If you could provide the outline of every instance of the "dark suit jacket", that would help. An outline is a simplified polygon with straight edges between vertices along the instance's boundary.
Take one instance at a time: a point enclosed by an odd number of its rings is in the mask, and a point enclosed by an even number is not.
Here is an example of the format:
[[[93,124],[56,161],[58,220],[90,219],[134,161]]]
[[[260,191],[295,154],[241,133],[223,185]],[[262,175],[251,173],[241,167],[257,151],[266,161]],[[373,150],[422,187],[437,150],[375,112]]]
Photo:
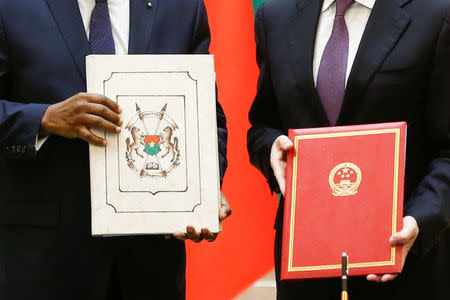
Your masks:
[[[86,91],[85,56],[91,53],[76,0],[0,0],[0,225],[31,225],[41,227],[70,226],[75,231],[88,234],[90,225],[90,200],[88,144],[81,140],[72,140],[52,135],[37,153],[34,148],[42,116],[49,105],[66,99],[77,93]],[[210,43],[210,32],[205,7],[202,0],[152,0],[153,6],[149,8],[146,0],[130,0],[130,25],[129,54],[207,54]],[[217,103],[221,179],[226,170],[226,143],[227,139],[226,120],[221,106]],[[0,243],[6,242],[0,236]]]
[[[425,255],[435,245],[443,229],[450,221],[450,147],[449,124],[450,102],[450,2],[446,0],[377,0],[367,25],[349,78],[343,105],[337,125],[365,124],[398,121],[408,121],[405,196],[405,215],[415,216],[420,228],[420,234],[416,244],[416,254]],[[323,0],[269,0],[259,8],[255,21],[257,56],[260,73],[257,93],[249,115],[252,126],[248,133],[248,149],[251,161],[266,177],[273,192],[279,192],[269,161],[270,150],[274,141],[279,135],[286,134],[289,128],[301,128],[330,126],[316,90],[313,79],[313,60],[316,31]],[[281,227],[282,208],[281,204],[276,226]]]

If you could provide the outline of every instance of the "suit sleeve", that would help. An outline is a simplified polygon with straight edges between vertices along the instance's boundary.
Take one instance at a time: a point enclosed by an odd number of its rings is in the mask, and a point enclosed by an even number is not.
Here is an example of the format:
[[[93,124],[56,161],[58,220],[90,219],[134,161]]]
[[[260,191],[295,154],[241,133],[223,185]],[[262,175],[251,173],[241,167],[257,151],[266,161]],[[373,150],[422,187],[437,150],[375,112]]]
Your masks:
[[[255,35],[257,50],[257,61],[260,72],[257,89],[257,93],[249,113],[249,118],[251,126],[247,134],[247,146],[251,163],[262,172],[268,182],[272,192],[279,193],[279,187],[270,164],[270,153],[273,142],[281,135],[285,134],[282,129],[280,117],[273,89],[272,82],[266,49],[266,44],[264,28],[264,2],[259,8],[255,17]]]
[[[419,185],[408,202],[406,209],[406,214],[414,217],[418,222],[420,231],[416,246],[419,250],[419,254],[425,255],[439,239],[440,234],[450,223],[450,106],[450,28],[449,24],[450,20],[450,16],[447,14],[447,18],[442,27],[437,44],[430,81],[429,92],[425,121],[427,122],[427,135],[429,147],[433,158],[429,165],[428,172]]]
[[[209,49],[211,38],[206,8],[202,0],[198,0],[198,8],[196,17],[192,47],[191,54],[209,54]],[[227,138],[228,140],[227,122],[225,114],[222,107],[217,98],[216,103],[216,109],[218,133],[219,164],[220,170],[220,180],[222,184],[228,164],[227,159]],[[216,95],[218,95],[217,86],[216,88]]]
[[[48,106],[44,104],[28,104],[8,101],[6,98],[7,97],[9,85],[11,84],[9,76],[8,47],[6,32],[0,16],[0,158],[13,158],[22,159],[33,158],[36,154],[36,141],[42,118]]]

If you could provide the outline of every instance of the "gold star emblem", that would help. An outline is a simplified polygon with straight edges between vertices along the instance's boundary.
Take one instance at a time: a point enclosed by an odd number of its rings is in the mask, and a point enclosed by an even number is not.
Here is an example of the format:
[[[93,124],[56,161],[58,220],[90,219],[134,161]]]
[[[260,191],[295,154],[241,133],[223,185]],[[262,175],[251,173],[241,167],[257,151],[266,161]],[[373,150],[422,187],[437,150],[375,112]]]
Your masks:
[[[362,173],[360,168],[356,165],[348,162],[349,163],[342,163],[333,168],[330,173],[329,178],[329,183],[332,190],[332,195],[339,197],[354,195],[358,193],[358,188],[361,183],[362,179]]]
[[[154,148],[155,146],[155,144],[152,140],[149,144],[151,148]]]

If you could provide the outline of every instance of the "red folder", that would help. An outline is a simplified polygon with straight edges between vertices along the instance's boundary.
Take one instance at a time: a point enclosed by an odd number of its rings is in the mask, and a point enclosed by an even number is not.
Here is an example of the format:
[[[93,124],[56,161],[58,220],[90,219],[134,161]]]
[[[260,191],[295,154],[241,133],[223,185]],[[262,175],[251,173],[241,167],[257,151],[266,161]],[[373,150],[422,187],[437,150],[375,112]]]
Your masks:
[[[282,253],[281,279],[294,279],[336,277],[341,276],[341,265],[342,253],[346,252],[349,258],[349,275],[388,274],[401,272],[401,247],[391,247],[389,237],[402,229],[405,156],[406,142],[406,122],[310,129],[289,130],[289,138],[294,142],[294,150],[289,153],[287,164],[287,175]]]

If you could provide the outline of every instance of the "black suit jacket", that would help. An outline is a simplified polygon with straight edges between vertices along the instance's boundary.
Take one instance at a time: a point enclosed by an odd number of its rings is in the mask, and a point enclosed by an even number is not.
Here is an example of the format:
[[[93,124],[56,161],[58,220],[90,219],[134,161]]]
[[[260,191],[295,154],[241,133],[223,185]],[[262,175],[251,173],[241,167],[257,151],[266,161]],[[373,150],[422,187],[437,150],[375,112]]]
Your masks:
[[[2,293],[4,260],[10,267],[5,270],[8,286],[27,281],[19,272],[30,275],[41,268],[48,270],[49,277],[58,278],[57,263],[53,272],[45,257],[58,257],[79,250],[74,248],[64,254],[57,248],[65,243],[72,243],[85,250],[87,257],[106,245],[90,238],[90,192],[88,144],[81,140],[72,140],[52,135],[37,153],[34,148],[43,113],[48,106],[68,98],[77,93],[86,91],[85,56],[91,53],[78,5],[76,0],[0,0],[0,298],[14,299],[12,290],[9,298]],[[130,0],[130,19],[129,54],[207,54],[210,43],[210,34],[206,10],[202,0],[152,0],[152,7],[148,7],[146,0]],[[217,112],[221,178],[225,174],[227,133],[225,114],[218,103]],[[34,235],[29,238],[33,228],[47,228],[60,234],[51,243]],[[184,278],[184,265],[181,261],[184,254],[175,259],[167,267],[167,272],[171,273],[171,264],[175,270],[171,277]],[[167,261],[149,254],[135,257],[136,262],[154,260],[162,265]],[[57,262],[67,266],[84,265],[81,258]],[[39,281],[29,285],[29,293],[37,292]],[[25,231],[21,234],[12,234],[9,230],[19,228]],[[24,248],[20,246],[21,239],[28,239],[28,245]],[[157,248],[155,244],[151,246],[140,244],[141,249]],[[26,251],[35,252],[38,257],[32,258]],[[31,259],[27,265],[21,255]],[[102,267],[106,270],[111,266],[105,263]],[[89,276],[98,276],[93,272],[87,272]],[[56,290],[60,281],[55,281],[54,285]],[[62,240],[65,235],[72,241]],[[27,291],[16,289],[18,293]],[[111,252],[105,251],[105,257]]]
[[[349,77],[344,101],[337,125],[367,124],[384,122],[403,121],[408,122],[405,195],[405,214],[415,217],[419,224],[420,232],[415,251],[422,255],[430,251],[445,227],[450,221],[450,147],[449,124],[450,102],[450,2],[446,0],[377,0],[367,25]],[[270,0],[259,7],[255,22],[257,57],[260,73],[257,93],[249,115],[252,127],[248,132],[248,149],[251,161],[266,177],[273,191],[278,192],[278,187],[270,166],[269,157],[272,144],[279,135],[286,134],[289,128],[301,128],[330,126],[316,90],[313,79],[313,60],[316,31],[323,0]],[[276,226],[281,226],[280,210]]]

